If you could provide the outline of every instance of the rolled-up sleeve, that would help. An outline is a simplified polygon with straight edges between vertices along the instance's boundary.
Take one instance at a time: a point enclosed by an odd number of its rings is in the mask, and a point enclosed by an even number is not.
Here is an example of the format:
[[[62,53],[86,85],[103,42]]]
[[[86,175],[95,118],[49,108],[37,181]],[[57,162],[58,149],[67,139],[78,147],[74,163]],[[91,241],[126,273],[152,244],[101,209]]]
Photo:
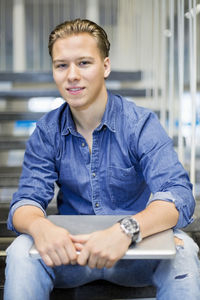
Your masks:
[[[177,223],[175,227],[173,228],[182,228],[186,226],[191,223],[192,223],[193,219],[192,217],[194,210],[195,206],[195,202],[193,200],[191,206],[189,205],[184,204],[184,199],[175,193],[174,192],[174,196],[171,192],[157,192],[151,197],[147,204],[148,205],[152,202],[157,200],[161,200],[170,202],[174,203],[174,204],[176,208],[179,212],[179,218]]]
[[[42,126],[42,120],[37,126],[35,130],[30,138],[27,143],[22,170],[22,173],[20,178],[18,191],[14,194],[11,202],[7,225],[10,230],[16,231],[13,225],[12,221],[14,212],[21,206],[30,205],[35,206],[41,209],[45,213],[47,207],[49,203],[52,199],[54,195],[54,190],[55,182],[58,176],[56,171],[55,162],[55,152],[52,138],[47,127]]]
[[[8,229],[13,231],[18,234],[20,233],[15,229],[15,227],[13,225],[12,219],[15,211],[17,211],[15,210],[22,206],[34,206],[40,208],[46,217],[46,212],[43,208],[39,203],[35,201],[29,200],[23,199],[25,200],[21,200],[15,203],[11,208],[8,216],[7,225]]]
[[[150,189],[152,196],[147,204],[147,205],[153,201],[160,200],[173,202],[179,212],[179,218],[175,227],[180,228],[184,227],[191,223],[193,219],[192,218],[195,206],[195,201],[192,192],[192,184],[191,184],[187,173],[178,159],[177,153],[174,150],[172,141],[165,132],[155,114],[151,113],[149,115],[138,123],[136,131],[137,149],[136,149],[144,177]]]

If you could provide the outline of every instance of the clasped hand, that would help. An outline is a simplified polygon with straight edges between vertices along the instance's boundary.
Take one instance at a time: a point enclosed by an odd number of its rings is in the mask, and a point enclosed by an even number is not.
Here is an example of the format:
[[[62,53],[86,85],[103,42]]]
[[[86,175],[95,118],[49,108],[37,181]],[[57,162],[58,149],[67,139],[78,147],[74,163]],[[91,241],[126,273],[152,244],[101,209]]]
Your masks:
[[[98,268],[100,269],[104,267],[110,268],[122,257],[123,257],[129,246],[131,242],[130,238],[129,238],[123,233],[121,231],[119,224],[116,224],[111,227],[105,230],[101,231],[97,231],[90,234],[84,235],[70,235],[71,239],[74,244],[76,248],[80,253],[77,258],[77,263],[83,266],[87,265],[91,268]]]
[[[105,230],[93,232],[94,233],[83,235],[72,235],[63,228],[48,224],[48,230],[42,230],[42,233],[36,235],[34,238],[36,246],[42,258],[46,265],[52,267],[64,264],[78,264],[82,266],[88,265],[91,268],[104,268],[102,267],[110,268],[122,257],[123,257],[131,242],[130,238],[128,237],[121,231],[119,223],[118,223]]]

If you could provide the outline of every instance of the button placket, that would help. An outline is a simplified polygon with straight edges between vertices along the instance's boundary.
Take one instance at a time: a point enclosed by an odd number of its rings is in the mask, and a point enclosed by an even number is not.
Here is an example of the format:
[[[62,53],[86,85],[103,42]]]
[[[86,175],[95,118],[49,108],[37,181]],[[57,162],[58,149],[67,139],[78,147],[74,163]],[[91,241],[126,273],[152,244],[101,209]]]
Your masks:
[[[99,164],[99,155],[98,142],[99,132],[94,132],[93,135],[93,143],[91,157],[91,176],[92,194],[92,198],[93,208],[95,212],[96,213],[100,214],[102,207],[100,201],[100,191],[98,177],[98,170],[97,168]]]
[[[79,148],[82,155],[86,164],[86,167],[90,162],[90,156],[89,149],[85,140],[82,136],[78,142]]]

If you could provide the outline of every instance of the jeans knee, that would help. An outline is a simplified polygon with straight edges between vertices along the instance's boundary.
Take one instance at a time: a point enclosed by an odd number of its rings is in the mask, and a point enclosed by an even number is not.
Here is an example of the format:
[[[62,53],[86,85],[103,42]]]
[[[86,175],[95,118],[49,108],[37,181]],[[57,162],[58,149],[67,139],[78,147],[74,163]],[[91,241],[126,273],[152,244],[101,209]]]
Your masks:
[[[158,268],[155,273],[155,280],[158,281],[165,282],[168,280],[170,281],[175,279],[179,281],[188,280],[191,278],[195,278],[200,279],[199,274],[200,263],[198,257],[198,251],[199,249],[196,243],[185,233],[179,230],[175,230],[174,234],[176,238],[176,255],[174,259],[167,261],[161,260]]]
[[[4,299],[7,300],[14,299],[18,300],[23,299],[32,299],[36,300],[45,299],[49,299],[49,294],[53,287],[54,278],[54,274],[52,269],[45,266],[40,260],[32,258],[29,254],[29,250],[32,246],[33,240],[29,235],[22,234],[14,240],[14,242],[10,245],[6,251],[7,253],[5,274],[5,278]]]
[[[20,260],[20,258],[28,257],[29,255],[29,249],[31,248],[33,241],[32,237],[28,235],[24,234],[18,236],[7,249],[6,251],[7,255],[7,260],[11,259],[9,258]]]
[[[175,241],[177,252],[182,252],[186,254],[184,255],[186,259],[189,257],[197,257],[199,251],[199,247],[198,246],[191,237],[187,234],[179,230],[174,232]]]

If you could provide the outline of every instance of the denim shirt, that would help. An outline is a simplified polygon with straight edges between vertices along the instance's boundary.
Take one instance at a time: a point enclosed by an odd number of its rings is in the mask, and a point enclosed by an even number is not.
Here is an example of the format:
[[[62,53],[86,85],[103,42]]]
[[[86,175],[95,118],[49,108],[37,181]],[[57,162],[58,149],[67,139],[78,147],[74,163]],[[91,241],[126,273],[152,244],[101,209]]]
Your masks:
[[[15,210],[22,205],[35,205],[45,211],[54,194],[55,181],[59,188],[57,202],[59,214],[92,214],[103,215],[108,214],[133,215],[142,210],[151,202],[157,200],[170,201],[174,203],[179,212],[179,218],[176,228],[184,227],[192,221],[192,215],[194,211],[195,203],[192,193],[192,187],[186,172],[178,160],[177,155],[173,148],[172,141],[167,135],[155,114],[149,110],[138,106],[120,96],[108,93],[108,100],[101,124],[93,131],[93,141],[91,154],[85,139],[76,130],[69,106],[65,103],[59,108],[44,115],[38,122],[35,130],[27,143],[18,191],[13,196],[8,221],[8,229],[15,230],[12,224],[12,217]]]

